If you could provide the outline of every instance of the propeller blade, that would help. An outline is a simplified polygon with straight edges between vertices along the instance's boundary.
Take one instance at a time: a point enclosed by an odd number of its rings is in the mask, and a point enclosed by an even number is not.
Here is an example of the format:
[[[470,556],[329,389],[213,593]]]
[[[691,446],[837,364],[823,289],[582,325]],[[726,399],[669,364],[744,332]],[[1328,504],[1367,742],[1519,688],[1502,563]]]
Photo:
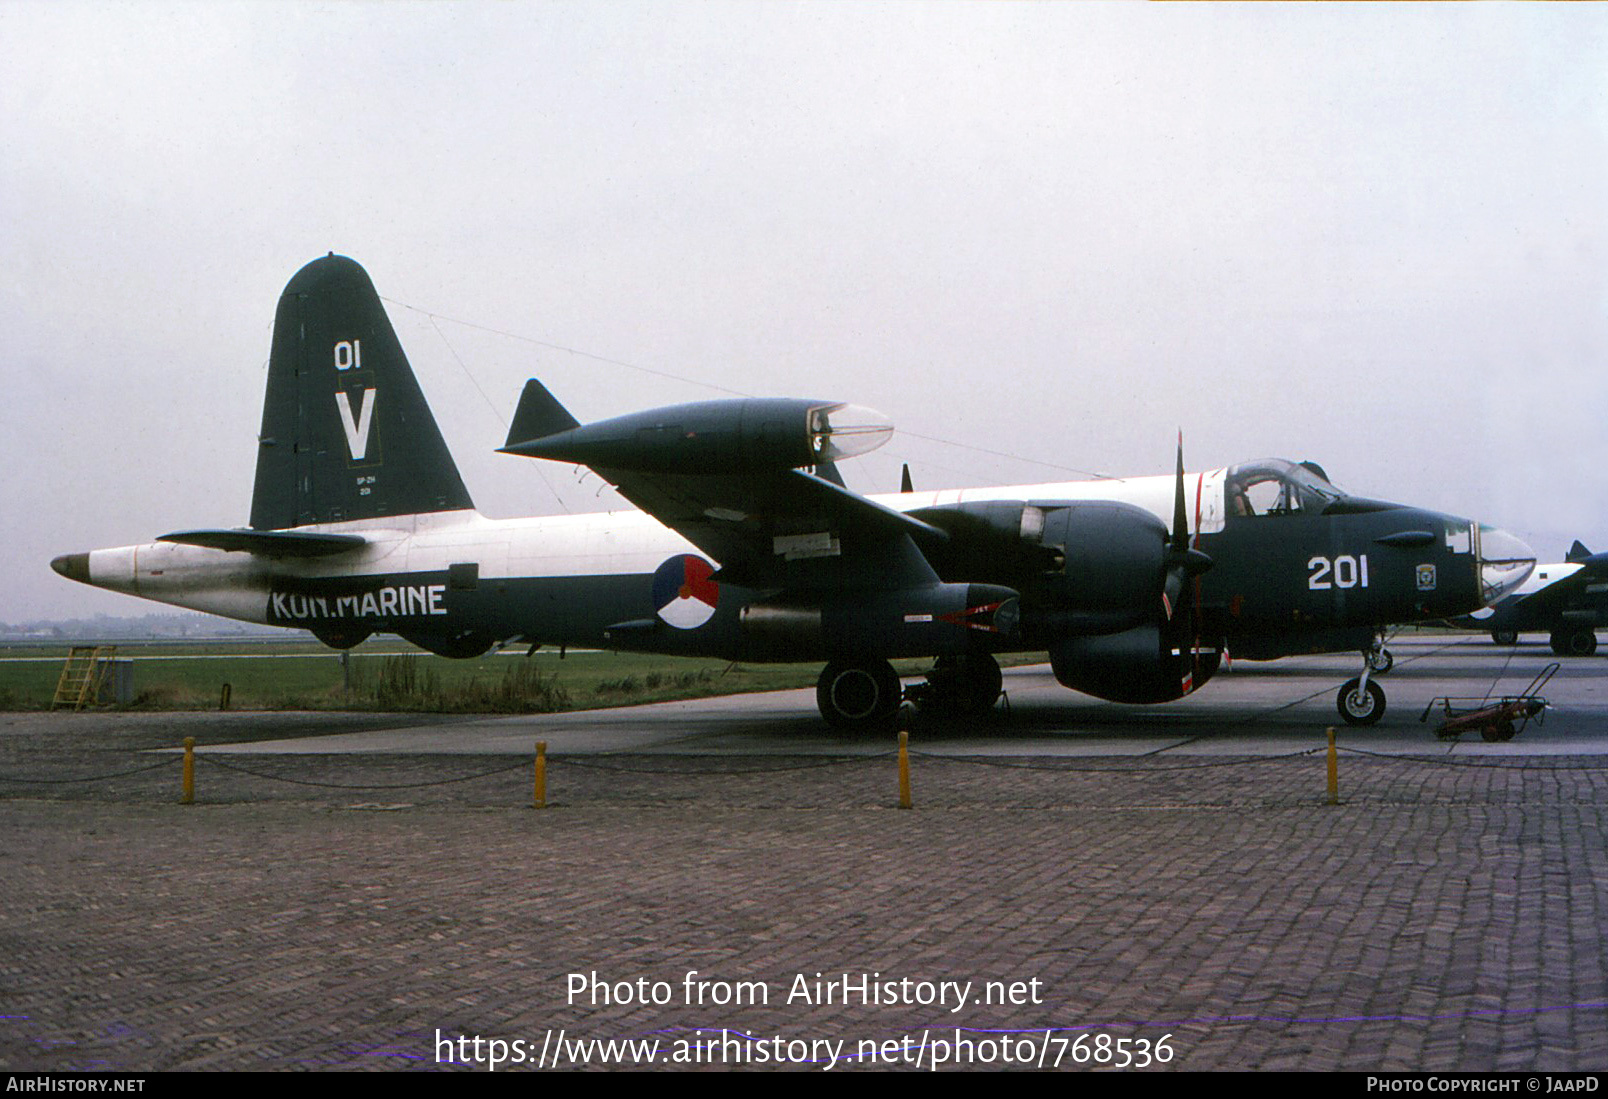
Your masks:
[[[1188,548],[1188,521],[1184,480],[1185,474],[1181,428],[1178,437],[1174,509],[1171,545],[1174,550],[1183,550]]]
[[[1191,547],[1181,429],[1178,440],[1172,529],[1169,534],[1162,593],[1166,625],[1163,632],[1167,649],[1179,658],[1180,687],[1183,694],[1192,693],[1200,663],[1201,649],[1198,576],[1212,566],[1211,557]]]
[[[1182,593],[1184,578],[1182,570],[1171,566],[1166,571],[1162,594],[1165,615],[1169,622],[1173,620],[1180,608],[1180,597]]]

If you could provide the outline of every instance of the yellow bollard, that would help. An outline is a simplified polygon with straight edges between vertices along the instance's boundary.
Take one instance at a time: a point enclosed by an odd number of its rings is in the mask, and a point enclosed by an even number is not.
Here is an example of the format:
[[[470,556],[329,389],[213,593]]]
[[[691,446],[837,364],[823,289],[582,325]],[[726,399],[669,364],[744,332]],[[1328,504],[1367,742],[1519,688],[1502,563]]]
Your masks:
[[[899,808],[904,809],[912,809],[910,784],[908,750],[908,731],[899,731],[899,776],[900,798]]]
[[[184,752],[182,771],[182,792],[180,804],[187,805],[193,804],[194,790],[194,751],[195,741],[193,737],[186,737],[183,742]]]
[[[533,808],[543,810],[546,806],[546,741],[537,741],[536,749]]]
[[[1328,805],[1339,805],[1338,793],[1337,760],[1335,730],[1332,726],[1327,729],[1327,781]]]

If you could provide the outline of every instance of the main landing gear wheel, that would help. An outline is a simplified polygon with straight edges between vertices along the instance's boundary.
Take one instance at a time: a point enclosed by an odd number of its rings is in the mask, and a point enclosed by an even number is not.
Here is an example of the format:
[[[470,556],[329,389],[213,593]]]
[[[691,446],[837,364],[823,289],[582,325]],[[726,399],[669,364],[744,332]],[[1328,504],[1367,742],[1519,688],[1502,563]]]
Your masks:
[[[817,698],[819,710],[828,723],[838,728],[858,731],[890,726],[900,704],[902,695],[900,680],[890,664],[884,660],[835,661],[828,664],[818,679]]]
[[[1392,669],[1394,664],[1394,658],[1392,652],[1382,647],[1363,651],[1363,657],[1372,675],[1384,675]]]
[[[1003,685],[1002,674],[997,661],[992,655],[986,653],[939,657],[927,677],[926,690],[911,693],[917,696],[918,706],[957,716],[976,717],[986,714],[998,701]]]
[[[1386,699],[1383,690],[1371,681],[1364,684],[1361,678],[1354,678],[1341,687],[1336,698],[1337,710],[1346,723],[1354,725],[1372,725],[1382,717],[1386,708]]]
[[[1510,629],[1494,629],[1491,634],[1493,642],[1498,645],[1510,646],[1517,644],[1518,638],[1518,634],[1516,630]]]
[[[1553,633],[1550,638],[1551,648],[1556,655],[1590,657],[1596,652],[1597,642],[1594,631],[1590,629],[1577,630],[1561,630]]]

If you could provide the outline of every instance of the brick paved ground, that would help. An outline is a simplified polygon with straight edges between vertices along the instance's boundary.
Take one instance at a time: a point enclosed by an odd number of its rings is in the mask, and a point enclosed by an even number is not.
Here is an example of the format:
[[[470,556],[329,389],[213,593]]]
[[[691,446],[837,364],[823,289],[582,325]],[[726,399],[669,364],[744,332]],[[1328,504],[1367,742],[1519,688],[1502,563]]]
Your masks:
[[[73,778],[150,764],[130,749],[172,743],[172,728],[151,717],[65,740],[0,735],[0,1067],[11,1069],[434,1068],[434,1032],[535,1041],[562,1027],[570,1038],[616,1038],[724,1027],[795,1039],[890,1039],[960,1026],[1162,1038],[1182,1069],[1608,1069],[1607,859],[1608,771],[1601,757],[1445,762],[1344,758],[1341,807],[1324,806],[1320,757],[1237,762],[1009,760],[1010,767],[916,758],[914,812],[898,811],[892,760],[629,758],[554,763],[548,811],[529,810],[531,771],[502,757],[240,757],[230,763],[301,782],[398,784],[486,774],[450,785],[378,790],[296,785],[200,763],[198,806],[177,807],[178,764],[101,783],[23,784],[15,778]],[[815,1006],[784,1001],[797,973],[1042,982],[1042,1004],[1017,1007]],[[676,994],[667,1006],[566,1005],[566,974],[669,981]],[[687,1006],[680,989],[687,972],[766,983],[768,1006]],[[285,718],[262,722],[261,736],[284,734]]]

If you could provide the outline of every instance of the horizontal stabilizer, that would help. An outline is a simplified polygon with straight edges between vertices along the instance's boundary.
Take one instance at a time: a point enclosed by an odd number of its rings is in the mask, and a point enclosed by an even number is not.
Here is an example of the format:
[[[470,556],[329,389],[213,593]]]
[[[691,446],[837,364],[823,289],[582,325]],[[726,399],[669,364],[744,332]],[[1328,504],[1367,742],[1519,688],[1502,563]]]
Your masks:
[[[366,545],[366,539],[357,535],[330,534],[288,531],[260,531],[245,529],[213,529],[176,532],[161,536],[158,541],[198,546],[234,552],[243,552],[272,557],[322,557],[351,551]]]
[[[542,383],[531,378],[524,387],[504,448],[514,446],[578,427],[579,423],[549,392]]]

